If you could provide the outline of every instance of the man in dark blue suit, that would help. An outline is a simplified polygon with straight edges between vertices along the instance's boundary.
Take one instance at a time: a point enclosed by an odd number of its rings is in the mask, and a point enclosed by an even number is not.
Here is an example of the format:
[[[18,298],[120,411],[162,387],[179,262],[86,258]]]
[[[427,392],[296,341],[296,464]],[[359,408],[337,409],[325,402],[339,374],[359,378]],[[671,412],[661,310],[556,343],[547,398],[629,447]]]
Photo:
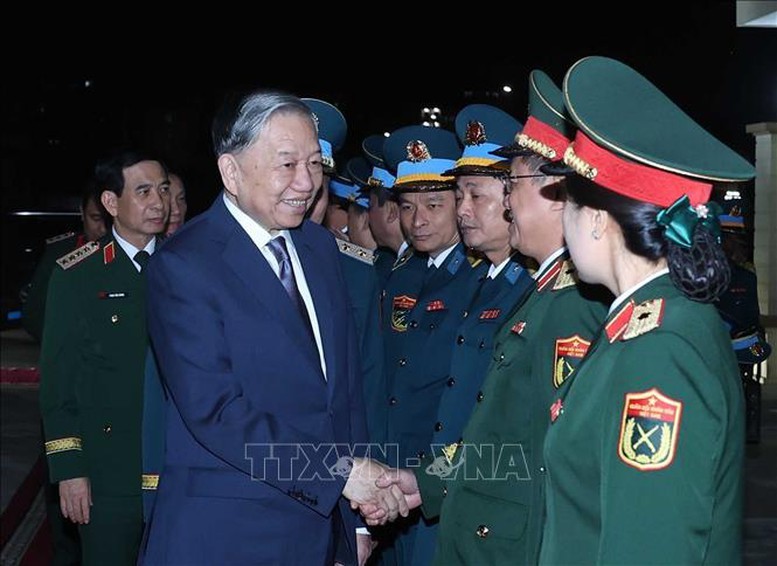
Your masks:
[[[347,501],[382,500],[396,511],[399,504],[389,492],[378,492],[373,482],[382,466],[355,453],[366,438],[357,347],[336,246],[330,233],[303,218],[322,179],[321,153],[311,112],[298,98],[276,92],[256,92],[223,109],[213,123],[213,142],[224,190],[207,212],[187,223],[149,265],[149,330],[170,401],[167,413],[165,462],[141,560],[145,564],[308,564],[357,563],[367,559],[370,537],[356,534],[359,524]]]

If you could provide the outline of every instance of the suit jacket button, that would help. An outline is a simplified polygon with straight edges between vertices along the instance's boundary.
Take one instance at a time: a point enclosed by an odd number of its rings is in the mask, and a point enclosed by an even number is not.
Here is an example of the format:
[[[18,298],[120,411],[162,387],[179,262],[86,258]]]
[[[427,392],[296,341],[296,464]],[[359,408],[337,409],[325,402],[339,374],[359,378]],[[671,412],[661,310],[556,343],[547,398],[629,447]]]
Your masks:
[[[442,493],[443,497],[446,497],[448,493],[447,487],[444,486],[442,490]]]
[[[485,342],[486,341],[482,340],[481,341],[479,344],[479,349],[483,349],[485,346]]]
[[[111,424],[105,424],[103,428],[103,432],[106,434],[110,434],[112,430],[112,428]]]
[[[488,535],[490,531],[489,527],[485,525],[481,525],[476,529],[476,533],[478,537],[483,538],[487,538]]]
[[[436,432],[440,432],[443,428],[443,423],[439,422],[437,422],[434,427],[434,429]]]
[[[403,358],[399,360],[399,365],[400,367],[404,367],[407,363],[407,362],[406,358]]]
[[[457,338],[456,343],[459,345],[463,344],[465,341],[465,340],[464,336],[460,335]]]
[[[117,314],[113,314],[111,317],[111,322],[114,324],[118,323],[119,319],[119,317]]]
[[[505,357],[505,354],[503,353],[501,353],[499,357],[499,361],[503,361]]]
[[[392,396],[389,400],[389,405],[392,406],[396,405],[398,402],[397,398],[393,397]]]
[[[467,310],[466,310],[462,312],[462,318],[467,318],[469,313],[468,312]]]
[[[410,328],[417,328],[418,324],[418,322],[414,320],[410,322],[409,325]]]
[[[484,399],[484,395],[482,391],[479,391],[476,397],[476,399],[478,403],[482,401]]]
[[[429,329],[432,330],[434,330],[436,328],[436,324],[432,323],[429,325]]]
[[[456,381],[455,378],[451,377],[447,380],[447,385],[448,387],[452,387],[454,386]]]
[[[425,457],[425,452],[424,450],[420,450],[417,454],[417,458],[422,459]]]

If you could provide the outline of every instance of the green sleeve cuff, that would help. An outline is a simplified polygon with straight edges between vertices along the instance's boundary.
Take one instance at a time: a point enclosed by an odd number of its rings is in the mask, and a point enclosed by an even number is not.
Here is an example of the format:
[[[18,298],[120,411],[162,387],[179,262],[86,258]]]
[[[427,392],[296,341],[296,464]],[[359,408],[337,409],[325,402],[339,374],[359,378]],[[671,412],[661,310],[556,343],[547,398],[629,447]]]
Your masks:
[[[426,471],[428,463],[432,463],[430,458],[428,462],[424,459],[420,468],[415,472],[417,482],[422,499],[421,511],[428,520],[439,516],[444,499],[447,494],[447,481],[434,474],[430,474]]]

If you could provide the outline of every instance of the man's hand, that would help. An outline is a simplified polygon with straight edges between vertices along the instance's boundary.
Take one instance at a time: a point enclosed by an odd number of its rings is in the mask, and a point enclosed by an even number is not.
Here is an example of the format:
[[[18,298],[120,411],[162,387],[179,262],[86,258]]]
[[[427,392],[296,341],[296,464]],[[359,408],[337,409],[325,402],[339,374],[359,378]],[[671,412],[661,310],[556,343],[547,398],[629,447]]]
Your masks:
[[[405,498],[398,487],[390,484],[383,488],[379,488],[376,484],[376,480],[391,468],[370,459],[356,458],[342,494],[350,500],[352,509],[356,509],[365,504],[382,509],[383,513],[381,517],[382,521],[393,520],[399,515],[406,517],[409,511]]]
[[[388,468],[382,475],[377,478],[375,483],[378,488],[384,489],[398,490],[399,494],[405,501],[405,503],[410,510],[418,507],[422,504],[422,500],[416,478],[413,472],[407,469],[394,469]],[[387,510],[375,504],[367,503],[359,506],[359,510],[368,525],[372,526],[384,524],[388,520],[394,520],[388,516]]]
[[[89,480],[86,476],[59,481],[60,505],[63,516],[78,524],[88,524],[90,519],[90,507],[92,504],[91,492]]]

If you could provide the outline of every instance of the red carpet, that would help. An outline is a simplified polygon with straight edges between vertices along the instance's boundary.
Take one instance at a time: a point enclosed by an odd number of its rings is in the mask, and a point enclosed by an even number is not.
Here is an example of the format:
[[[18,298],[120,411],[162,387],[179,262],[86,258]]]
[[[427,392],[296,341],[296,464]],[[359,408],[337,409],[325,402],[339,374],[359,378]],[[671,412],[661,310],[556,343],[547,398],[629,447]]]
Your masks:
[[[9,502],[0,519],[0,548],[4,548],[25,519],[42,487],[42,483],[44,479],[43,455],[36,462]],[[48,522],[44,519],[38,528],[32,540],[17,564],[27,566],[48,566],[52,559],[52,548]]]

